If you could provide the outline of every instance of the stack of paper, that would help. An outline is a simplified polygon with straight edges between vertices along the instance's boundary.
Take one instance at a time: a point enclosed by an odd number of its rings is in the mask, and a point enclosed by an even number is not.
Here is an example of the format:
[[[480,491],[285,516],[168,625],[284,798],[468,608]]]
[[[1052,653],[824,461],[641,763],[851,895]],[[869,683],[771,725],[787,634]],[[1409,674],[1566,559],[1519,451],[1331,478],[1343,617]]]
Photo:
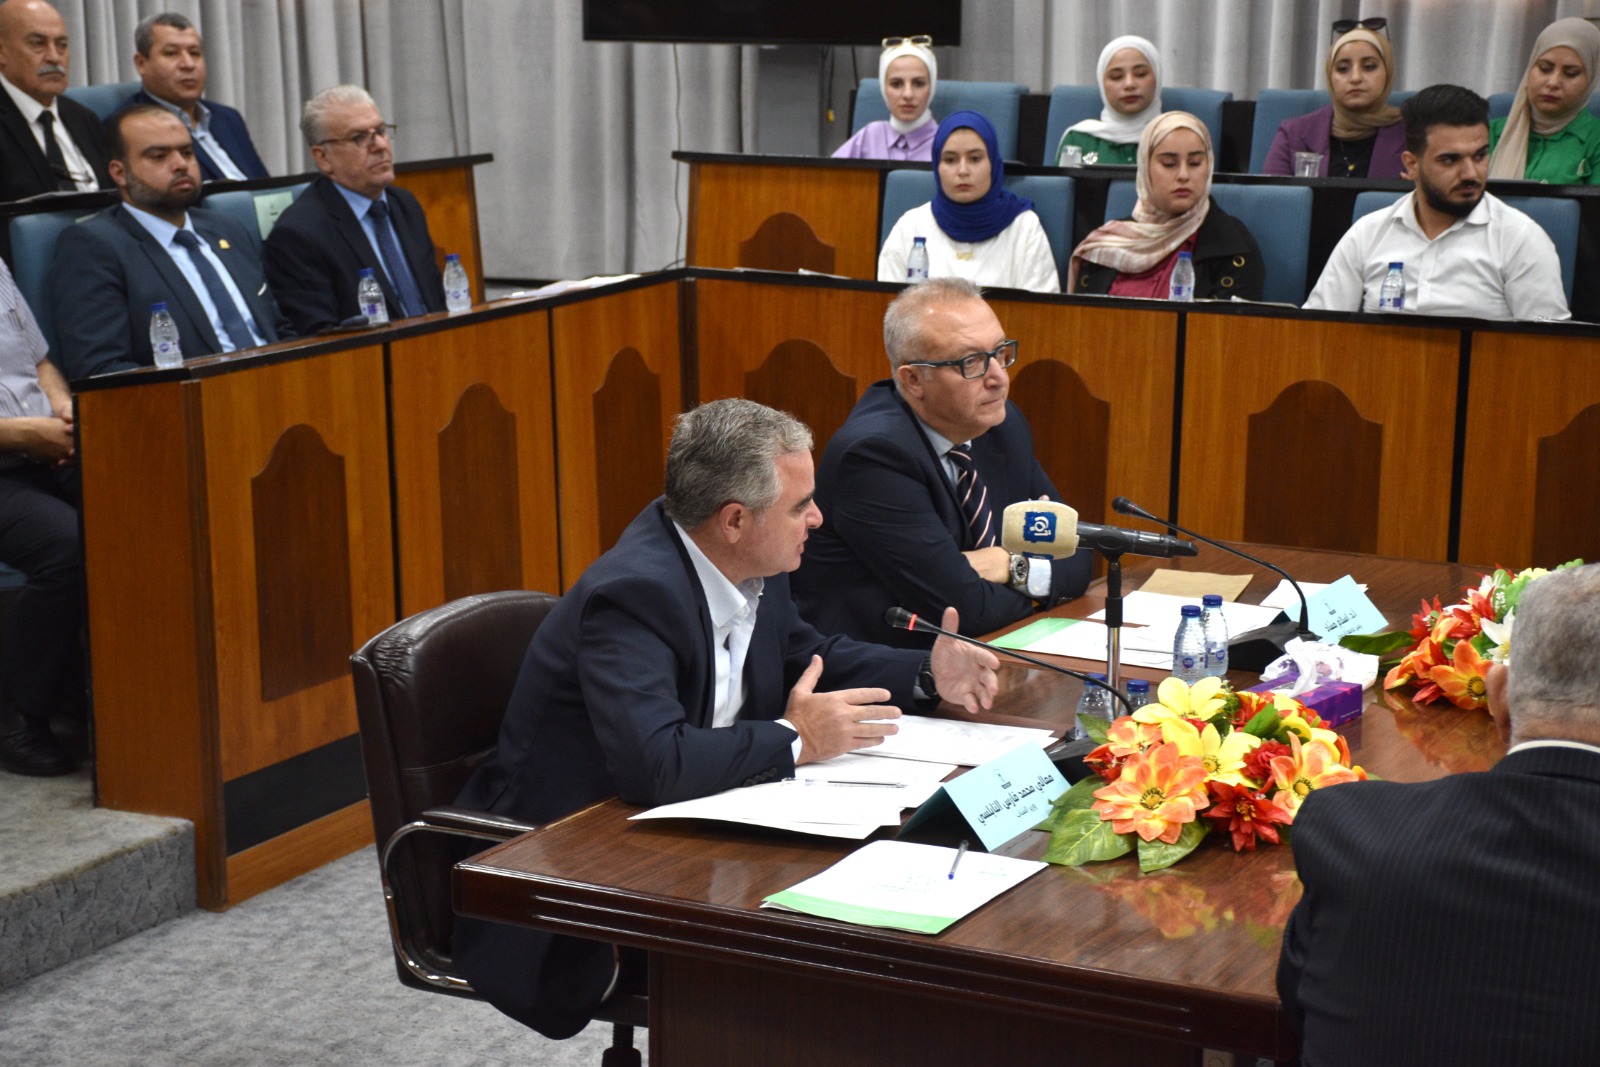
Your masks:
[[[1033,743],[1048,748],[1054,737],[1049,729],[1019,727],[903,714],[899,719],[889,720],[897,725],[898,733],[884,738],[882,744],[858,751],[857,755],[975,766],[989,761],[1024,743]]]

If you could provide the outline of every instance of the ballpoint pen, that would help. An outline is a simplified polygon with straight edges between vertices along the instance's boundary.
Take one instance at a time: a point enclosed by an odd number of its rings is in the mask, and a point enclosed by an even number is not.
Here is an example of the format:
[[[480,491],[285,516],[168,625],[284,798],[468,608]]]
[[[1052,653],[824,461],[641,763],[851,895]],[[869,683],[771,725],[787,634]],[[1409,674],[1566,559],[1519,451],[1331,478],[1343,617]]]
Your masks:
[[[958,866],[968,849],[968,841],[964,838],[960,843],[948,874],[947,878],[953,880]]]

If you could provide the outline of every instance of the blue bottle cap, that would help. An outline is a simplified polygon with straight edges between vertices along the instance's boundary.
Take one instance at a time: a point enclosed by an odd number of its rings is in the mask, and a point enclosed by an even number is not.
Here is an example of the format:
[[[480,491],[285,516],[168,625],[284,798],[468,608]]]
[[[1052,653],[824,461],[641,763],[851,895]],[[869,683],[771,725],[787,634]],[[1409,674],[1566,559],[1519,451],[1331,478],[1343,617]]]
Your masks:
[[[1391,262],[1388,266],[1389,271],[1398,270],[1403,270],[1403,262]]]
[[[359,275],[362,278],[374,276],[374,272],[372,268],[361,268]]]
[[[1088,677],[1102,682],[1106,681],[1106,676],[1104,673],[1092,672],[1087,675]]]
[[[1217,608],[1222,606],[1223,602],[1223,597],[1219,594],[1207,594],[1202,597],[1203,606],[1208,607]]]
[[[1150,687],[1149,681],[1142,679],[1130,679],[1127,683],[1128,693],[1141,693],[1148,694]]]
[[[1193,604],[1184,604],[1180,609],[1182,617],[1193,617],[1198,618],[1202,612],[1201,606]]]
[[[165,302],[158,302],[151,305],[151,309],[152,313],[164,312],[168,310],[168,304]]]

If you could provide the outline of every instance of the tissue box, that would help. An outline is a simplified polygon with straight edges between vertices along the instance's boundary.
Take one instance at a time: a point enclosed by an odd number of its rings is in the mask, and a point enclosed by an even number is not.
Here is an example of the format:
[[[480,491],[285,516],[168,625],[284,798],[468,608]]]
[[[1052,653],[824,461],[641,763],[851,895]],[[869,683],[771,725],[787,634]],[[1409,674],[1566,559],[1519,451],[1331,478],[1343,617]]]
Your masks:
[[[1326,682],[1316,686],[1295,698],[1312,710],[1330,727],[1335,727],[1360,716],[1364,710],[1363,687],[1353,682]],[[1248,688],[1248,692],[1265,693],[1276,688],[1289,688],[1297,679],[1297,675],[1292,672]]]

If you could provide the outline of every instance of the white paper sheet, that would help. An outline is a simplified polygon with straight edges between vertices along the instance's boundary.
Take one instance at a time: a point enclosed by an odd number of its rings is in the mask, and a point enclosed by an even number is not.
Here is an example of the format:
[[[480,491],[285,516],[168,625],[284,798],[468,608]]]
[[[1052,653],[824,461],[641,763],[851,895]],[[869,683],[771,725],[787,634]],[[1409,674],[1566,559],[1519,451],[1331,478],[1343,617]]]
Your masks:
[[[883,744],[857,751],[856,755],[969,766],[977,766],[1001,755],[1022,743],[1031,742],[1046,747],[1054,741],[1050,730],[945,719],[916,715],[905,715],[892,721],[900,728],[897,734],[885,737]]]

